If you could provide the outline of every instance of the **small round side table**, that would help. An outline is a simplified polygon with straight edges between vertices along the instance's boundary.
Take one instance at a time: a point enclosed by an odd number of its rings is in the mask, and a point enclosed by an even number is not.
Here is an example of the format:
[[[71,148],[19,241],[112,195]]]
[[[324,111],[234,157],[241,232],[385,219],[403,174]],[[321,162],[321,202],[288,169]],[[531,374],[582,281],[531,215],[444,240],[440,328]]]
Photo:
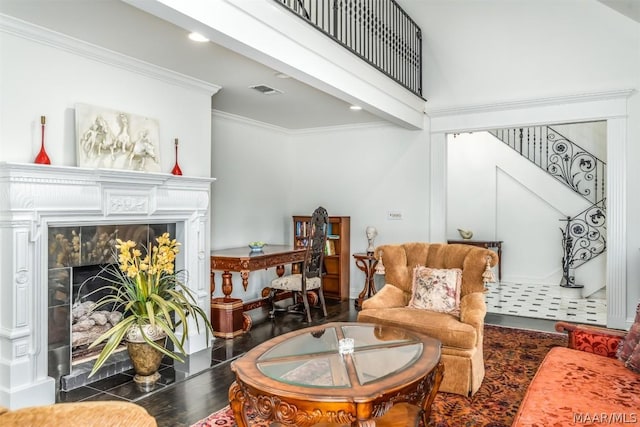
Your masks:
[[[354,253],[353,255],[356,265],[365,275],[365,281],[363,289],[358,296],[354,303],[357,310],[361,309],[362,303],[365,299],[370,297],[377,293],[374,282],[374,278],[375,268],[378,262],[373,253]]]

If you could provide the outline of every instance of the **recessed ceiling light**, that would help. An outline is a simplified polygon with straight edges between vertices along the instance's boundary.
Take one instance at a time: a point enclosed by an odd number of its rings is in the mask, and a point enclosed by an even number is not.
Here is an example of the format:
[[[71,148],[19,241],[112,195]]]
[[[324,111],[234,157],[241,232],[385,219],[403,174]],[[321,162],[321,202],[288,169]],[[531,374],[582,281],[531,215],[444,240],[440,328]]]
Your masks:
[[[286,74],[281,72],[278,72],[274,75],[278,78],[283,79],[287,79],[291,78],[290,76]]]
[[[188,35],[188,36],[190,40],[198,42],[207,42],[210,40],[209,39],[199,33],[195,32],[193,32]]]
[[[354,111],[357,111],[362,110],[362,107],[355,105],[351,105],[349,108]]]

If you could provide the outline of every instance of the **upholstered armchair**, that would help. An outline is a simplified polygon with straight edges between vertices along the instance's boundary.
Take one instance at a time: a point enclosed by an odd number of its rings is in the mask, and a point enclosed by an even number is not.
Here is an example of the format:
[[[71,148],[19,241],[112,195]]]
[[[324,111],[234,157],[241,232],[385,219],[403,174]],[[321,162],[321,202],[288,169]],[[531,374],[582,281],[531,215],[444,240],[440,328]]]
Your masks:
[[[498,257],[496,253],[487,249],[464,244],[442,244],[415,242],[380,246],[375,249],[375,256],[385,269],[385,285],[373,296],[363,302],[362,309],[358,315],[358,322],[374,323],[415,330],[436,338],[442,342],[442,359],[446,372],[439,390],[468,396],[472,395],[478,390],[484,377],[483,341],[484,321],[486,312],[485,295],[485,282],[490,274],[489,268],[497,265]],[[413,271],[416,266],[424,266],[436,269],[462,269],[460,292],[459,313],[438,312],[414,308],[408,306],[412,297]]]

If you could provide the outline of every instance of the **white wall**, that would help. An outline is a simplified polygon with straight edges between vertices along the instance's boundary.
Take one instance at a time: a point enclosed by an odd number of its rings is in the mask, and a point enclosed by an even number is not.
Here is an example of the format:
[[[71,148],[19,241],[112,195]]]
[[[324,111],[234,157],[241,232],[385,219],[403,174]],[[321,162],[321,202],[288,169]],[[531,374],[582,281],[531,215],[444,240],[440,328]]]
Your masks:
[[[212,248],[219,249],[244,245],[253,240],[262,240],[269,243],[290,243],[292,239],[292,215],[308,215],[320,204],[332,215],[351,217],[351,253],[366,251],[365,227],[372,225],[379,229],[376,244],[428,239],[428,146],[423,133],[384,124],[311,130],[304,132],[291,132],[215,112],[213,118],[213,172],[217,179],[213,193]],[[234,296],[249,301],[259,298],[261,290],[277,275],[272,270],[251,272],[247,292],[243,292],[239,275],[233,274]],[[356,298],[364,283],[364,274],[351,263],[350,295]],[[403,212],[403,220],[387,221],[387,211]],[[222,296],[220,275],[216,273],[216,296]]]
[[[453,106],[486,104],[579,93],[589,93],[622,88],[638,87],[639,24],[595,0],[485,0],[481,1],[465,0],[399,0],[401,5],[423,29],[424,95],[428,100],[427,110]]]
[[[300,211],[311,211],[318,204],[325,203],[330,214],[351,216],[352,252],[366,251],[367,244],[365,229],[369,224],[379,229],[375,245],[412,240],[425,240],[428,235],[428,182],[429,178],[428,145],[424,132],[407,130],[390,125],[373,125],[360,127],[331,129],[294,135],[292,147],[296,159],[306,162],[307,166],[299,169],[293,193],[297,195],[292,201],[292,209]],[[402,212],[403,220],[388,220],[386,214],[391,211]]]
[[[2,65],[0,73],[0,161],[29,163],[33,161],[40,148],[40,115],[47,118],[45,146],[53,165],[76,166],[74,107],[75,103],[85,103],[154,118],[159,121],[161,170],[168,173],[174,165],[174,138],[180,138],[180,165],[184,175],[210,177],[210,91],[190,86],[183,76],[174,79],[171,73],[123,56],[117,55],[47,31],[26,29],[34,32],[28,38],[0,31],[0,61]],[[3,19],[0,26],[8,22]]]
[[[292,164],[287,134],[281,129],[214,111],[212,117],[212,173],[218,178],[213,188],[212,211],[211,246],[213,250],[245,246],[250,242],[259,240],[272,244],[282,244],[291,243],[287,232],[291,226],[289,201],[292,196],[295,166]],[[234,273],[232,279],[234,286],[232,296],[247,301],[258,299],[262,288],[277,276],[272,269],[267,271],[255,271],[250,274],[247,292],[243,290],[240,275]],[[215,296],[222,296],[220,271],[215,273]]]

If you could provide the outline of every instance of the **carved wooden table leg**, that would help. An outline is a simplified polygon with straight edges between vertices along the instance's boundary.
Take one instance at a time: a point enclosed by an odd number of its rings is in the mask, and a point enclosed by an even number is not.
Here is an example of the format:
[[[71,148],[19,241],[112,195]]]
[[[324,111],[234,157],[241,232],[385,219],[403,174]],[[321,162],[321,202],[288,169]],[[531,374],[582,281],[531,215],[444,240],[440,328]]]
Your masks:
[[[426,426],[428,425],[428,420],[430,416],[433,403],[443,378],[444,372],[444,364],[441,362],[439,362],[435,369],[428,375],[428,382],[430,387],[428,393],[425,397],[422,403],[421,408],[423,424]]]
[[[245,412],[244,408],[246,399],[242,391],[240,386],[234,381],[231,386],[229,390],[229,399],[231,408],[233,411],[235,420],[238,427],[250,427],[245,419]]]

